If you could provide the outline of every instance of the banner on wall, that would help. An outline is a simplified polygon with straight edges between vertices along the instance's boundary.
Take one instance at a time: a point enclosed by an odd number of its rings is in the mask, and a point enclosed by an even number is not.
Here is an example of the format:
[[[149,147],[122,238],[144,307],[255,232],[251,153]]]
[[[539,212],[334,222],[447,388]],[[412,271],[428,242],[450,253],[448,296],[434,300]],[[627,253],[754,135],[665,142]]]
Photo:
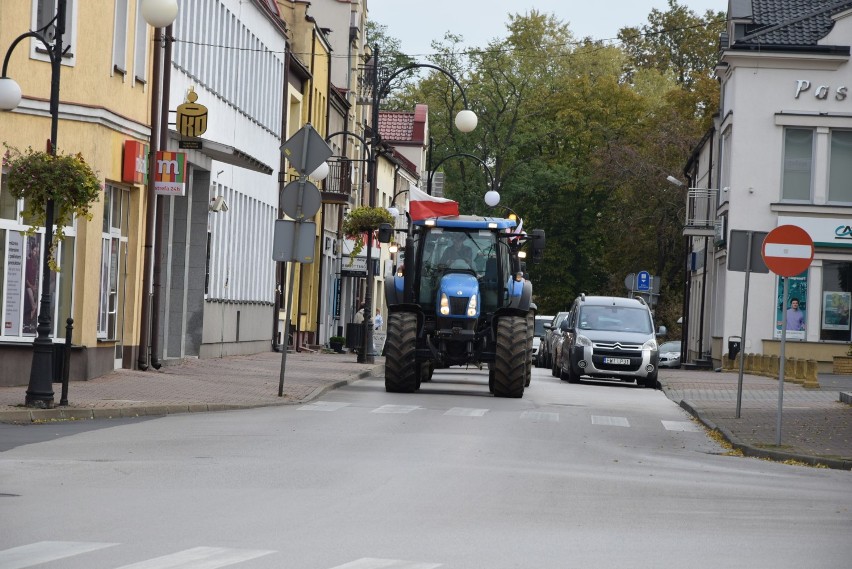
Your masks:
[[[850,307],[852,304],[852,293],[844,292],[827,291],[823,293],[822,329],[827,330],[850,330]]]
[[[806,340],[807,312],[807,279],[808,271],[806,270],[800,274],[789,278],[789,295],[787,307],[782,307],[783,297],[783,280],[779,277],[776,282],[776,309],[774,339],[781,339],[782,318],[787,318],[787,332],[786,339],[791,340]]]

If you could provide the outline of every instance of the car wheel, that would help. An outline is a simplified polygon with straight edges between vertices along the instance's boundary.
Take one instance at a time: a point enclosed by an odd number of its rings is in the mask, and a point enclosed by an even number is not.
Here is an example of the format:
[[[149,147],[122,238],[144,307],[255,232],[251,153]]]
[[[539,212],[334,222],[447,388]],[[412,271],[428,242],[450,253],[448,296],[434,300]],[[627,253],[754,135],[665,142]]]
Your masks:
[[[556,358],[551,356],[550,361],[551,359],[551,373],[553,377],[559,377],[559,370],[557,365]]]
[[[656,371],[646,377],[643,384],[645,388],[653,389],[657,389],[658,372]]]

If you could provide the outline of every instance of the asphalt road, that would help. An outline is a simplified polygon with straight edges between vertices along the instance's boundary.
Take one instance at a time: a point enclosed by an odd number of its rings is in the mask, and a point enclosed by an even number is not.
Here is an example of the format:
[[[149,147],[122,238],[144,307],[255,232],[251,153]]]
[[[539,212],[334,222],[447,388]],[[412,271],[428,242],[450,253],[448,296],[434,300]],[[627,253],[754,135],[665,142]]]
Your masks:
[[[522,400],[497,399],[488,394],[486,372],[456,369],[440,372],[416,394],[386,394],[381,379],[367,379],[333,391],[307,405],[156,418],[0,427],[0,568],[135,569],[295,568],[302,569],[415,569],[590,568],[847,567],[852,554],[852,473],[730,457],[681,409],[659,392],[621,383],[589,382],[573,386],[551,377],[548,370],[534,369],[534,381]]]

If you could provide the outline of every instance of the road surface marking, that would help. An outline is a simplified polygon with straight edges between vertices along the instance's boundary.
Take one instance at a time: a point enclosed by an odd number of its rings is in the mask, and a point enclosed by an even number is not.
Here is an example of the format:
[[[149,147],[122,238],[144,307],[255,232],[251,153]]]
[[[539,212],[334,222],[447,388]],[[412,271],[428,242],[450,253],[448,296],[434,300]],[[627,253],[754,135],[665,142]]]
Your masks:
[[[216,569],[271,554],[276,552],[268,550],[248,550],[208,547],[196,547],[168,555],[124,566],[118,569]]]
[[[58,541],[43,541],[0,551],[0,569],[20,569],[37,565],[117,545],[119,545],[115,543],[72,542]]]
[[[630,425],[626,417],[593,416],[590,417],[592,424],[599,425],[603,425],[625,427],[629,427]]]
[[[454,407],[445,412],[444,415],[449,416],[459,416],[476,417],[480,417],[486,414],[489,409],[476,408],[472,408]]]
[[[320,402],[315,402],[299,407],[298,410],[319,411],[327,411],[325,412],[335,411],[346,406],[350,405],[350,403],[338,402],[328,402],[318,401]]]
[[[383,413],[400,414],[409,413],[416,410],[420,409],[420,406],[402,405],[384,405],[371,411],[373,413]]]
[[[532,411],[524,411],[521,415],[521,419],[536,421],[551,422],[559,422],[559,413]]]
[[[702,430],[699,426],[694,423],[690,421],[671,421],[661,420],[662,423],[666,430],[673,431],[695,432],[699,432]]]
[[[422,563],[393,559],[367,558],[363,558],[337,566],[330,569],[436,569],[443,564],[437,563]]]

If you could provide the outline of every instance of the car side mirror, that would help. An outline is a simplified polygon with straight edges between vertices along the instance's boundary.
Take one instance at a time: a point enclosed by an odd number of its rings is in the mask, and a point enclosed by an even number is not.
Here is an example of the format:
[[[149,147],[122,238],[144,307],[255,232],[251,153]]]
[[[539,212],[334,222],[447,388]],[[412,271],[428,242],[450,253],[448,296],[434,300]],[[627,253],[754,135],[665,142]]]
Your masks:
[[[551,323],[547,322],[548,323],[544,323],[543,326],[544,329],[548,330],[552,329],[552,327]]]
[[[666,336],[667,334],[667,328],[664,326],[660,326],[657,332],[657,336]]]
[[[567,320],[563,320],[560,325],[560,331],[565,332],[569,331],[570,328]]]

